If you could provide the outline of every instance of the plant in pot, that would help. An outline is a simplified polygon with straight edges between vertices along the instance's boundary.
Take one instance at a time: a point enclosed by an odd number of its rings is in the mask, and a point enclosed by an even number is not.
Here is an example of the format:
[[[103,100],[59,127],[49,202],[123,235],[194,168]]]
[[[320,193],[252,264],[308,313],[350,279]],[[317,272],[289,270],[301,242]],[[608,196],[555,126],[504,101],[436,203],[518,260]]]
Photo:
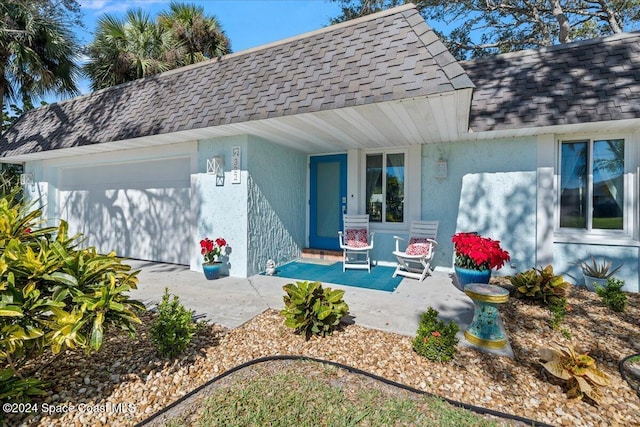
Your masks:
[[[208,238],[206,238],[200,241],[201,253],[204,257],[204,261],[202,265],[205,277],[210,280],[218,278],[220,274],[223,265],[219,258],[222,253],[223,248],[227,245],[226,239],[218,237],[215,241]]]
[[[459,283],[462,288],[469,283],[489,283],[492,269],[499,269],[503,267],[504,263],[510,260],[510,256],[508,252],[502,249],[499,241],[484,237],[476,233],[470,233],[457,233],[452,238],[455,254],[454,269]]]
[[[585,260],[579,263],[579,265],[583,274],[586,288],[593,292],[595,291],[597,286],[603,287],[607,285],[607,280],[620,270],[622,263],[615,267],[613,267],[613,261],[608,261],[605,256],[600,262],[594,256],[590,256],[590,260]]]

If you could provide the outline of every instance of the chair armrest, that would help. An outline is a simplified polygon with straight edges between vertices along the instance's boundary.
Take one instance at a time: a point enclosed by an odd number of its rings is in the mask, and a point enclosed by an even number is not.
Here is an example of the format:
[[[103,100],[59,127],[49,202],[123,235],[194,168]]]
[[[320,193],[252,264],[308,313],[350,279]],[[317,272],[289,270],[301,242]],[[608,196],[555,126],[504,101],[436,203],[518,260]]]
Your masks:
[[[343,233],[342,231],[338,231],[339,243],[340,248],[343,248],[345,246],[344,243],[344,238]]]
[[[406,241],[406,239],[394,235],[393,237],[395,240],[395,248],[396,248],[395,252],[401,252],[399,246],[399,242],[402,241]]]

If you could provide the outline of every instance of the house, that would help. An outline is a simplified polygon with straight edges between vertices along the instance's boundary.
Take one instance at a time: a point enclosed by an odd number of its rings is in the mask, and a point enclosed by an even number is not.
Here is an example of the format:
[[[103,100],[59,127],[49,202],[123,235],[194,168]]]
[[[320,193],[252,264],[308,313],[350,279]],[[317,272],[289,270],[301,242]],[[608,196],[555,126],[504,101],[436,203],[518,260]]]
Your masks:
[[[40,200],[50,223],[66,218],[73,232],[82,232],[97,249],[135,258],[188,265],[196,271],[201,263],[198,241],[206,236],[228,240],[230,275],[244,277],[263,271],[268,258],[280,263],[299,257],[302,248],[336,249],[342,212],[369,213],[376,240],[372,257],[381,263],[392,262],[393,235],[407,234],[412,219],[440,220],[437,254],[432,265],[450,270],[453,256],[450,238],[456,231],[476,231],[501,241],[513,259],[500,273],[507,274],[550,263],[574,284],[583,282],[575,263],[592,255],[603,255],[625,263],[618,275],[626,281],[626,290],[638,291],[640,235],[638,190],[640,173],[640,33],[633,33],[458,63],[411,4],[296,37],[135,81],[29,111],[1,137],[0,162],[24,163],[28,196]]]

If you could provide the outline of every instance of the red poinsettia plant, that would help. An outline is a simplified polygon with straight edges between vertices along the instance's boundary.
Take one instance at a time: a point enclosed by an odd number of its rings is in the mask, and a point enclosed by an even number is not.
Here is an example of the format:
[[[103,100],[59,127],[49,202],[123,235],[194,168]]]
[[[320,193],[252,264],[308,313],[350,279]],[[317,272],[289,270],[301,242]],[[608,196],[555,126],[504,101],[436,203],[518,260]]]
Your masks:
[[[483,237],[476,233],[457,233],[452,237],[455,253],[455,265],[464,268],[478,270],[484,270],[499,269],[503,267],[504,263],[510,260],[510,256],[508,252],[502,249],[499,241]]]
[[[217,258],[221,255],[223,247],[227,245],[226,239],[222,238],[218,238],[214,241],[208,238],[206,238],[200,241],[201,250],[201,254],[203,255],[205,263],[212,263],[217,261]]]

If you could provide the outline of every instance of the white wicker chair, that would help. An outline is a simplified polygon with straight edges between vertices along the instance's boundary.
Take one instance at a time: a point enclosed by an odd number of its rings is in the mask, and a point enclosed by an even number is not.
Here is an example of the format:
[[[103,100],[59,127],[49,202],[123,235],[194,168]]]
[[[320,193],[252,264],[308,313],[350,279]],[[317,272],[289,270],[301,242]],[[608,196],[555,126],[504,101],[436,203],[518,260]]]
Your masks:
[[[422,281],[430,272],[430,263],[434,255],[435,251],[437,233],[439,221],[413,221],[410,230],[409,240],[404,251],[400,251],[400,241],[407,242],[402,238],[394,235],[396,249],[393,253],[396,257],[398,261],[393,277],[400,275],[421,280]]]

